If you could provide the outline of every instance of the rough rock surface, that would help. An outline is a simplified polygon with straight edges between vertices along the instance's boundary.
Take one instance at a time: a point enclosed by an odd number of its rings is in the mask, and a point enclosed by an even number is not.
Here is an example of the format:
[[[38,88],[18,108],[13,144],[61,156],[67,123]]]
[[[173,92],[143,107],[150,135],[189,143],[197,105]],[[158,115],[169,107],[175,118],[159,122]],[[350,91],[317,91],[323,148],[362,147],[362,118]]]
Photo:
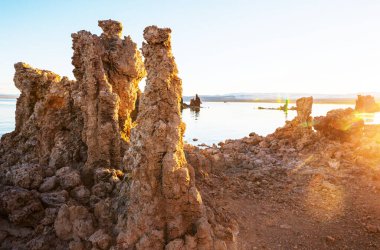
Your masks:
[[[87,208],[82,206],[72,206],[68,207],[67,205],[62,205],[60,208],[56,219],[54,225],[55,230],[57,235],[60,239],[65,240],[76,239],[87,240],[94,232],[94,220],[93,215],[89,212]]]
[[[364,126],[364,121],[359,117],[357,117],[355,111],[350,108],[342,109],[332,110],[328,112],[326,116],[319,117],[315,117],[314,128],[322,134],[327,137],[331,139],[335,139],[345,141],[356,140],[362,135]]]
[[[182,137],[184,129],[180,114],[181,84],[170,46],[170,30],[148,27],[144,33],[145,41],[143,51],[148,72],[148,82],[145,93],[141,94],[139,116],[133,111],[137,82],[145,74],[140,55],[135,46],[128,38],[121,39],[121,23],[109,20],[98,22],[104,33],[99,37],[83,31],[73,35],[74,51],[73,62],[77,81],[70,81],[49,71],[34,69],[24,63],[16,64],[15,84],[22,91],[17,103],[15,131],[2,137],[0,143],[0,249],[145,249],[378,249],[380,245],[380,181],[380,125],[365,125],[352,109],[330,111],[326,116],[316,118],[313,124],[310,116],[312,100],[304,97],[297,102],[297,117],[265,138],[252,132],[248,137],[237,140],[229,140],[203,149],[183,144]],[[131,121],[137,117],[137,127],[132,129]],[[127,144],[129,129],[132,137]],[[120,161],[125,150],[125,160]]]
[[[380,158],[378,152],[380,148],[380,126],[367,126],[356,142],[344,142],[326,137],[320,133],[312,131],[306,144],[298,148],[299,140],[290,134],[281,134],[281,137],[276,137],[276,133],[265,138],[252,133],[247,137],[236,140],[227,140],[223,143],[202,149],[188,145],[185,148],[187,161],[195,168],[198,186],[202,191],[202,197],[208,197],[224,211],[228,211],[231,217],[236,218],[239,226],[238,249],[338,249],[375,248],[380,246],[380,211],[378,211],[380,186],[378,177],[380,173]]]
[[[213,233],[213,227],[208,220],[206,207],[198,190],[195,186],[195,178],[193,169],[186,161],[183,149],[183,135],[185,127],[181,120],[180,105],[182,90],[181,80],[177,75],[178,71],[171,50],[170,29],[162,29],[151,25],[144,30],[143,54],[145,58],[145,66],[148,72],[145,90],[140,102],[139,115],[137,119],[137,127],[132,131],[131,146],[125,155],[126,169],[130,171],[130,183],[124,184],[122,195],[129,198],[129,205],[128,210],[119,215],[119,223],[120,232],[117,238],[117,244],[120,249],[136,248],[141,249],[194,249],[212,249],[219,245],[226,245],[225,239],[220,239]]]
[[[25,226],[32,228],[32,233],[21,237],[9,232],[2,241],[0,248],[16,244],[21,249],[35,249],[81,247],[88,250],[92,247],[108,248],[114,239],[100,233],[112,231],[113,223],[112,203],[111,199],[116,186],[124,174],[116,168],[121,168],[122,156],[127,147],[132,123],[131,114],[135,108],[139,81],[146,75],[141,55],[130,37],[121,38],[122,27],[120,23],[112,20],[99,21],[99,25],[104,31],[99,37],[83,30],[72,35],[74,54],[72,59],[76,81],[72,81],[48,71],[35,69],[24,63],[16,63],[14,81],[21,94],[17,101],[16,114],[16,128],[14,132],[2,136],[0,147],[0,215],[15,226],[15,232]],[[99,233],[88,239],[95,231]]]
[[[305,127],[311,127],[312,125],[312,120],[311,113],[312,111],[313,97],[304,97],[296,100],[296,105],[297,115],[296,119],[298,123]]]
[[[74,74],[78,81],[79,95],[76,99],[76,103],[81,109],[84,119],[84,129],[82,134],[83,140],[87,146],[87,156],[86,167],[89,172],[93,167],[103,166],[118,167],[120,163],[123,145],[123,141],[128,141],[132,124],[131,115],[137,98],[138,84],[141,79],[145,76],[145,72],[140,53],[138,52],[136,44],[132,41],[130,37],[120,38],[122,27],[121,23],[110,20],[99,21],[99,25],[103,30],[103,34],[99,37],[86,31],[81,31],[72,35],[74,53],[72,62],[75,67]]]
[[[296,104],[297,116],[292,120],[286,122],[285,126],[278,128],[274,133],[267,136],[266,140],[269,144],[276,139],[281,139],[283,144],[288,145],[298,150],[302,149],[313,142],[315,138],[315,135],[312,130],[313,118],[309,115],[311,115],[313,99],[312,97],[304,97],[296,100]]]
[[[42,218],[44,214],[44,210],[36,192],[30,191],[22,188],[16,187],[5,187],[1,189],[0,198],[0,213],[7,215],[10,222],[26,226],[30,226],[34,225]]]
[[[367,125],[361,128],[359,133],[349,129],[344,132],[357,140],[340,140],[341,130],[336,134],[324,134],[309,127],[295,126],[297,118],[272,134],[265,137],[252,133],[247,137],[236,140],[230,140],[202,149],[189,145],[185,147],[186,159],[194,167],[197,179],[197,185],[202,192],[202,197],[207,198],[219,206],[222,211],[229,212],[229,216],[236,218],[239,226],[238,249],[338,249],[375,248],[380,246],[380,229],[379,192],[380,156],[377,152],[380,148],[380,125]],[[333,124],[353,120],[352,111],[334,110],[321,119],[334,119]],[[330,128],[333,132],[336,128]]]
[[[355,107],[355,111],[359,112],[368,113],[376,112],[380,111],[380,106],[375,102],[375,98],[373,96],[369,95],[364,96],[362,95],[358,95],[357,98]]]
[[[285,126],[278,129],[279,130],[289,130],[290,133],[301,131],[303,132],[308,131],[312,128],[313,118],[312,120],[311,114],[312,110],[313,98],[311,97],[303,97],[296,100],[296,105],[297,115],[292,121],[288,121]]]
[[[16,73],[14,78],[15,84],[19,89],[21,94],[17,101],[16,116],[16,128],[14,132],[2,136],[0,148],[0,166],[1,164],[0,182],[4,183],[5,171],[12,169],[22,174],[24,183],[28,182],[28,176],[33,175],[33,182],[38,182],[41,175],[41,169],[43,169],[43,175],[50,175],[48,169],[58,169],[66,164],[70,164],[74,167],[80,167],[84,160],[83,157],[86,151],[85,145],[80,140],[82,118],[73,104],[72,93],[72,89],[76,82],[70,81],[66,78],[62,78],[55,74],[49,71],[34,69],[24,63],[17,63],[15,66]]]

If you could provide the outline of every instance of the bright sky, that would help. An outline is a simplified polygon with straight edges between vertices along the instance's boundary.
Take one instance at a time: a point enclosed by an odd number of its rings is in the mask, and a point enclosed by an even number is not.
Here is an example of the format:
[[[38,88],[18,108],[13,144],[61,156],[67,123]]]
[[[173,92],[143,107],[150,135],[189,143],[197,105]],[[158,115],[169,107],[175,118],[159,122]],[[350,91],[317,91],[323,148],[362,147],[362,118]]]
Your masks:
[[[17,91],[13,86],[14,63],[20,61],[26,62],[37,68],[46,69],[73,78],[71,60],[72,51],[70,34],[83,29],[99,34],[101,30],[97,26],[97,20],[110,18],[121,21],[124,26],[124,35],[130,35],[141,48],[143,28],[151,24],[172,28],[173,49],[183,82],[185,95],[202,94],[218,94],[242,92],[299,92],[322,93],[344,93],[380,91],[380,0],[250,0],[166,0],[125,0],[121,1],[77,0],[54,1],[48,0],[0,0],[0,92],[12,93]]]

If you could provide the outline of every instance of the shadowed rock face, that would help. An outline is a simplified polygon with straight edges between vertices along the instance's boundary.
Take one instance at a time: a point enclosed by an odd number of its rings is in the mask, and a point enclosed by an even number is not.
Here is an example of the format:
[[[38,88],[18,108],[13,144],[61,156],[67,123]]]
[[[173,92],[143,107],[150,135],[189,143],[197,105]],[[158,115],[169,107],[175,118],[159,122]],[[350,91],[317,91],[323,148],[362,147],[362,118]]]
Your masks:
[[[142,249],[163,249],[166,245],[167,249],[196,248],[212,249],[217,244],[224,245],[223,241],[215,241],[211,225],[207,221],[206,211],[200,194],[195,186],[194,172],[191,166],[186,161],[183,149],[183,135],[185,127],[181,120],[180,103],[182,92],[182,85],[181,80],[177,75],[177,69],[171,49],[170,36],[171,30],[151,26],[144,29],[144,37],[147,43],[143,43],[143,54],[145,58],[145,66],[147,70],[147,85],[140,101],[140,108],[136,128],[132,130],[131,145],[125,156],[126,167],[131,173],[131,183],[129,188],[126,184],[121,195],[129,195],[129,209],[125,212],[127,216],[120,215],[118,221],[120,232],[117,239],[119,249],[133,248]]]

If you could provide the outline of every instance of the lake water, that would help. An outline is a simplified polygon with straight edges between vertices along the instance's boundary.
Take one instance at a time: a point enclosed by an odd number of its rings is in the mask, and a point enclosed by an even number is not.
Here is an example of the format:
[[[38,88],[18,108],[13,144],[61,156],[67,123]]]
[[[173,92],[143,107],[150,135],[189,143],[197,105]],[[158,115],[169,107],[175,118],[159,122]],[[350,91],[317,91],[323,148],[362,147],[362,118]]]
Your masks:
[[[296,115],[296,111],[289,110],[287,116],[283,111],[277,110],[262,110],[257,107],[271,107],[276,108],[284,104],[270,103],[242,103],[230,102],[226,103],[220,102],[205,102],[198,113],[189,109],[185,109],[182,114],[184,122],[186,123],[185,141],[192,144],[196,145],[204,143],[210,145],[229,139],[236,139],[248,136],[250,132],[254,132],[260,135],[266,135],[275,131],[275,129],[284,125],[286,120],[292,120]],[[15,126],[15,114],[16,100],[10,99],[0,99],[0,135],[13,131]],[[353,105],[333,104],[314,104],[312,115],[315,116],[325,115],[329,110],[340,108],[354,107]],[[373,114],[362,114],[367,124],[370,123],[380,123],[380,112]],[[192,141],[195,137],[198,141]],[[294,107],[294,104],[289,105]]]
[[[16,100],[14,99],[0,99],[0,135],[13,131],[15,127],[15,118]]]
[[[283,126],[286,120],[292,120],[298,114],[293,110],[289,110],[287,114],[280,110],[273,110],[259,109],[259,107],[270,108],[279,108],[284,103],[247,103],[229,102],[225,103],[221,102],[209,102],[203,104],[199,112],[195,112],[189,109],[183,110],[183,119],[186,124],[185,141],[191,144],[196,145],[203,143],[210,145],[217,143],[226,139],[238,139],[249,135],[249,133],[253,132],[264,136],[274,132],[277,128]],[[313,104],[313,110],[312,115],[315,116],[325,115],[331,109],[354,107],[354,105],[334,104]],[[195,137],[199,141],[192,141]],[[296,105],[291,103],[289,107]]]

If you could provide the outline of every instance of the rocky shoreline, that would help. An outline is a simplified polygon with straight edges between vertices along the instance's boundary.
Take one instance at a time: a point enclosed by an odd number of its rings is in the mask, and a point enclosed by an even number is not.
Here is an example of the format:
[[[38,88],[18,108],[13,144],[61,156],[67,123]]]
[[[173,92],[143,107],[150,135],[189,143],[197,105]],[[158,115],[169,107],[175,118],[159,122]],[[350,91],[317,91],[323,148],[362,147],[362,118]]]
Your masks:
[[[352,109],[332,110],[322,117],[311,118],[313,99],[309,97],[297,99],[297,117],[265,138],[252,133],[247,137],[237,140],[229,140],[216,146],[203,149],[182,143],[185,125],[181,119],[182,84],[171,48],[171,29],[150,26],[145,29],[142,55],[130,37],[121,38],[122,26],[117,20],[98,21],[103,32],[99,37],[83,30],[72,35],[74,53],[72,59],[76,81],[71,81],[50,71],[35,69],[25,63],[16,63],[14,81],[21,94],[17,101],[15,131],[2,136],[0,146],[0,249],[235,249],[344,248],[351,249],[380,247],[380,200],[378,196],[380,189],[380,131],[378,126],[365,124]],[[148,80],[144,92],[140,92],[137,85],[145,76]],[[199,97],[194,105],[201,104]]]

